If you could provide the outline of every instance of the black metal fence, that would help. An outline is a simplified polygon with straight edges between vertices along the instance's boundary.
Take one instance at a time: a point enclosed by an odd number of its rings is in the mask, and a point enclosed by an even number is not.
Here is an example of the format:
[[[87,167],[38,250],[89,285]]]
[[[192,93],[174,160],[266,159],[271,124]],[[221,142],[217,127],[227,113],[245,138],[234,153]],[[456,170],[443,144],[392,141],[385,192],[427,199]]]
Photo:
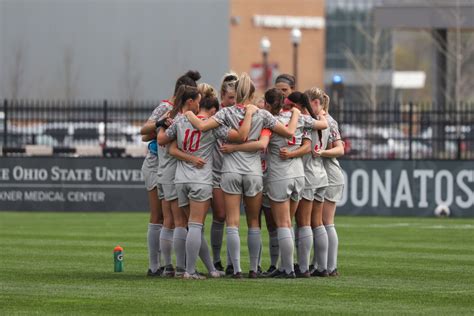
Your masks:
[[[71,156],[79,155],[77,148],[86,146],[99,148],[102,156],[124,156],[128,154],[127,148],[146,148],[140,137],[140,129],[158,103],[157,101],[146,101],[132,102],[104,100],[100,101],[62,101],[4,100],[0,112],[0,143],[2,154],[7,156],[28,154],[27,147],[52,147],[51,154]],[[381,104],[374,110],[366,104],[347,104],[329,109],[332,115],[339,123],[346,148],[344,159],[417,159],[470,160],[474,159],[474,103],[462,103],[458,106],[448,105],[444,111],[432,109],[437,107],[430,103],[411,102],[406,104]]]

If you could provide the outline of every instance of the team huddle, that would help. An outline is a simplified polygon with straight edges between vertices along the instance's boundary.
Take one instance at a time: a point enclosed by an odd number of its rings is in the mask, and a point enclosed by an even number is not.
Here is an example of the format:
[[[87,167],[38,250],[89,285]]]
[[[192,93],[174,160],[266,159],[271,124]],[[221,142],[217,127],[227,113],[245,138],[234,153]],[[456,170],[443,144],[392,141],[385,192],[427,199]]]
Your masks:
[[[248,227],[249,278],[267,277],[284,278],[338,276],[337,261],[338,238],[334,224],[336,205],[342,195],[344,180],[342,170],[337,160],[344,152],[337,122],[328,114],[329,98],[320,88],[311,88],[303,92],[295,91],[295,78],[285,73],[277,77],[273,88],[268,89],[262,98],[257,98],[254,84],[245,72],[239,76],[234,73],[224,75],[219,93],[210,85],[197,82],[201,77],[197,71],[189,71],[176,80],[173,96],[156,107],[141,130],[142,139],[148,142],[148,153],[142,166],[150,207],[150,222],[148,228],[149,276],[179,277],[187,279],[204,279],[205,275],[196,271],[196,263],[199,256],[207,269],[209,277],[216,278],[230,275],[234,278],[242,278],[240,255],[241,249],[239,230],[242,198]],[[267,271],[262,271],[262,265],[261,214],[265,216],[270,248],[270,266]],[[211,244],[212,256],[204,232],[204,224],[208,209],[212,208]],[[224,228],[226,232],[227,256],[225,270],[221,258]],[[173,250],[176,258],[176,265],[171,264]]]

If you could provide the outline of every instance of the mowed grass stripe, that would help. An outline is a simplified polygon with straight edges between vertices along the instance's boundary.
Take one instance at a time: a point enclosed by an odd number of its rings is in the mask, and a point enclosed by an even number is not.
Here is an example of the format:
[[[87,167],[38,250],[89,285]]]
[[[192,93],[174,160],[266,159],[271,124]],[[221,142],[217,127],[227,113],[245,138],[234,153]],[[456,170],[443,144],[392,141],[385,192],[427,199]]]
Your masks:
[[[339,278],[301,280],[234,280],[228,279],[197,281],[150,279],[144,276],[147,266],[146,231],[148,214],[141,213],[0,213],[0,245],[2,252],[0,259],[0,314],[59,314],[70,313],[77,314],[150,313],[179,314],[192,312],[200,314],[270,314],[305,313],[408,314],[472,314],[474,297],[471,286],[474,282],[473,249],[474,234],[471,230],[455,228],[473,226],[474,220],[365,217],[339,217],[336,224],[340,241],[339,267],[342,274]],[[112,249],[118,242],[125,248],[125,273],[112,273]],[[242,264],[245,273],[248,263],[246,240],[246,227],[240,229],[242,245]],[[264,254],[263,267],[268,267],[268,236],[263,229]],[[205,229],[209,241],[210,219]],[[224,249],[221,258],[226,259]],[[201,263],[198,269],[205,271]],[[426,228],[439,226],[444,228]]]

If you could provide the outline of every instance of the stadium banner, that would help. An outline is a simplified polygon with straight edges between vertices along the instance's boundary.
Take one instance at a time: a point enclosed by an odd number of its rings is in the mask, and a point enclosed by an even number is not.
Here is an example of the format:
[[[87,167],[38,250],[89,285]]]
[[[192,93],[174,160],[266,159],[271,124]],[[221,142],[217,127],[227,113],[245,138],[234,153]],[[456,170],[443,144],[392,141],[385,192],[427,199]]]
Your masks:
[[[31,157],[19,157],[0,158],[0,211],[140,211],[148,211],[148,199],[141,171],[143,159],[129,158],[97,158]]]
[[[474,163],[470,161],[429,161],[415,160],[411,161],[393,160],[376,161],[354,160],[340,160],[341,165],[344,171],[345,185],[342,200],[338,203],[337,214],[362,215],[416,216],[433,216],[437,206],[442,205],[449,207],[451,217],[474,217]]]
[[[148,211],[148,202],[141,172],[142,158],[41,158],[5,157],[0,159],[0,211]],[[474,217],[474,164],[470,161],[401,161],[341,160],[341,165],[344,170],[345,184],[342,199],[338,204],[337,214],[364,215],[410,216],[432,216],[435,208],[441,204],[449,207],[452,217]]]

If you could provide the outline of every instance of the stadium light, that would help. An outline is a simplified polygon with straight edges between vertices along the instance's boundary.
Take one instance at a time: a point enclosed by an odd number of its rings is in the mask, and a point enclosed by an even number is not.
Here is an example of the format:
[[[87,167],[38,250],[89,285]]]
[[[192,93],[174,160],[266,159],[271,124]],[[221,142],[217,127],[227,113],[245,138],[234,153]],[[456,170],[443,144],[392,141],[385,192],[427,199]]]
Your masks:
[[[300,29],[298,28],[293,28],[291,32],[291,40],[293,47],[293,74],[295,78],[295,85],[297,84],[298,80],[297,67],[298,69],[298,47],[301,42],[302,37],[302,33]]]
[[[268,89],[269,85],[268,70],[268,55],[271,47],[271,43],[267,36],[263,36],[260,42],[260,46],[262,54],[263,62],[263,75],[265,90]]]

